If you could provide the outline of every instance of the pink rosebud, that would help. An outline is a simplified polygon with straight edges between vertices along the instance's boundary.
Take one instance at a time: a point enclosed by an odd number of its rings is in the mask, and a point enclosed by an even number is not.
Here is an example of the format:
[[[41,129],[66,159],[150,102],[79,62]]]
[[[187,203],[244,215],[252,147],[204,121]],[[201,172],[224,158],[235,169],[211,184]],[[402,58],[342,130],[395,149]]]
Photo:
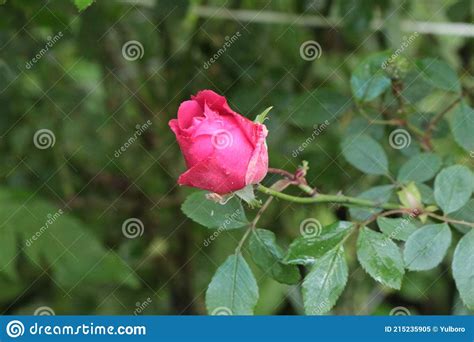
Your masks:
[[[182,102],[178,110],[178,118],[169,121],[169,126],[175,134],[186,163],[188,170],[181,175],[178,180],[178,184],[204,189],[220,194],[224,194],[239,190],[250,184],[256,184],[264,178],[268,170],[268,153],[265,139],[268,132],[265,125],[253,122],[235,112],[228,106],[226,98],[210,90],[203,90],[189,100]]]

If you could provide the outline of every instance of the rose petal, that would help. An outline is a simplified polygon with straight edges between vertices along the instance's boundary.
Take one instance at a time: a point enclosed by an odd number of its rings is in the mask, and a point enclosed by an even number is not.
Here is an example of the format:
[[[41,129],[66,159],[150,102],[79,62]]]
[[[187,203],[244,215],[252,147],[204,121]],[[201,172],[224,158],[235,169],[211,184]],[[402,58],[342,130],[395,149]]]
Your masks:
[[[175,134],[176,136],[178,135],[180,130],[179,129],[179,124],[177,119],[171,119],[168,124],[171,129]]]
[[[256,144],[252,155],[249,162],[246,174],[245,181],[246,185],[255,184],[259,182],[264,178],[268,171],[268,153],[265,139],[268,133],[268,132],[265,126],[258,123],[255,127],[255,132]]]
[[[204,108],[206,103],[211,109],[216,110],[217,108],[217,110],[225,104],[227,104],[227,101],[225,97],[218,94],[211,90],[203,90],[198,92],[195,96],[191,96],[192,100],[198,102],[202,109],[203,108]]]
[[[212,191],[220,194],[224,194],[242,189],[245,185],[257,183],[264,178],[268,170],[268,154],[265,139],[268,132],[264,125],[255,123],[235,112],[228,106],[226,98],[210,90],[203,90],[192,96],[192,100],[182,103],[178,112],[178,120],[172,120],[168,123],[175,134],[189,170],[179,177],[178,183]]]
[[[183,102],[179,107],[178,112],[178,120],[179,126],[183,131],[191,127],[193,122],[193,118],[203,116],[203,108],[197,102],[192,100],[188,100]]]
[[[248,119],[242,116],[237,113],[232,113],[234,114],[231,114],[234,118],[237,124],[240,128],[241,130],[253,146],[255,147],[258,141],[258,136],[256,133],[256,129],[257,125],[259,125]]]
[[[192,96],[191,98],[199,103],[203,108],[206,104],[213,110],[217,112],[221,115],[236,115],[240,116],[241,115],[232,110],[229,106],[226,98],[218,94],[211,90],[202,90],[195,95],[197,96]]]
[[[236,171],[227,168],[219,162],[214,157],[210,157],[195,165],[180,176],[178,180],[178,184],[185,185],[211,191],[220,194],[226,194],[243,188],[245,185],[244,179]]]

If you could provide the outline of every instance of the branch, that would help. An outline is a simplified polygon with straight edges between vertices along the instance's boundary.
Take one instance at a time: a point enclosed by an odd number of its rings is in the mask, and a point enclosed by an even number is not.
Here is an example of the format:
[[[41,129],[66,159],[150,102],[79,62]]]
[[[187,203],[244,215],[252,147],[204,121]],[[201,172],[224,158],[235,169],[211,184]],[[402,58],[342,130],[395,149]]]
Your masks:
[[[442,111],[433,117],[433,118],[429,123],[427,128],[422,138],[423,138],[422,142],[427,148],[431,150],[432,149],[431,142],[433,132],[439,122],[443,117],[446,114],[452,109],[462,100],[462,96],[458,98],[446,108]]]
[[[282,169],[274,168],[268,168],[268,172],[271,173],[280,175],[285,177],[291,180],[294,180],[294,175],[290,172]]]
[[[263,214],[267,209],[271,203],[274,197],[270,195],[267,199],[264,204],[257,213],[253,220],[247,229],[245,233],[239,242],[238,246],[236,248],[236,253],[240,252],[240,251],[249,235],[251,231],[255,230],[258,222]],[[291,181],[285,179],[283,180],[279,180],[272,185],[272,188],[276,191],[282,191],[291,185]],[[278,170],[280,169],[275,169]],[[285,170],[280,170],[283,171]]]
[[[430,212],[426,212],[427,215],[429,216],[448,223],[457,224],[468,226],[474,228],[474,223],[469,222],[461,220],[458,220],[444,216],[438,215]]]
[[[214,6],[203,6],[197,5],[192,7],[192,11],[195,15],[200,17],[218,20],[229,20],[241,22],[283,24],[312,27],[325,27],[338,28],[342,25],[342,21],[340,17],[328,18],[323,18],[319,15],[305,15],[286,13],[278,11],[265,10],[230,9]],[[426,22],[422,21],[402,20],[399,26],[402,32],[417,32],[421,34],[428,34],[471,37],[474,36],[474,25],[466,23],[440,22]],[[370,30],[379,31],[384,29],[384,22],[380,19],[375,19],[370,22]]]
[[[272,196],[288,201],[296,203],[306,204],[317,203],[334,203],[367,207],[387,209],[387,210],[396,209],[403,209],[403,207],[398,204],[390,203],[379,203],[374,201],[341,195],[333,195],[319,194],[314,197],[301,197],[289,195],[266,187],[260,184],[257,186],[257,190],[268,195]]]
[[[268,172],[271,173],[280,175],[284,177],[289,181],[288,185],[294,185],[298,187],[305,192],[311,196],[316,196],[318,193],[317,189],[309,186],[305,177],[308,169],[307,162],[303,161],[303,165],[299,166],[295,173],[293,174],[290,172],[282,169],[274,168],[268,168]],[[282,191],[283,189],[279,190]]]
[[[465,225],[474,228],[474,223],[447,217],[419,208],[408,208],[396,203],[380,203],[375,201],[347,196],[341,194],[331,195],[318,193],[312,188],[308,184],[305,177],[308,169],[308,163],[303,160],[303,165],[299,167],[294,174],[282,169],[269,168],[269,172],[282,175],[286,178],[277,182],[269,188],[258,183],[256,189],[261,192],[270,196],[267,200],[265,204],[257,214],[249,229],[250,230],[255,228],[256,224],[264,210],[268,207],[273,197],[279,198],[287,201],[301,204],[326,203],[357,206],[362,207],[386,209],[386,211],[373,215],[367,220],[358,224],[364,226],[373,222],[380,216],[389,216],[395,214],[408,214],[416,216],[426,215],[444,222],[448,223]],[[282,192],[288,185],[296,185],[312,197],[302,197],[290,195]],[[441,113],[436,116],[439,118],[451,109],[460,99],[458,99]],[[240,242],[238,250],[244,242]],[[246,233],[243,239],[244,241],[248,234]]]

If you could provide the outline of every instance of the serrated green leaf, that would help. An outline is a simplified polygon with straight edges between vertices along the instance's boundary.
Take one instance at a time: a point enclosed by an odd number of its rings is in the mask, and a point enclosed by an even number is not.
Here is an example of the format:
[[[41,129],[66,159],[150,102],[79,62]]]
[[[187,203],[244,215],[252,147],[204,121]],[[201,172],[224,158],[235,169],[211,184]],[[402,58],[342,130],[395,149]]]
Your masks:
[[[345,259],[343,246],[333,250],[316,260],[314,265],[304,281],[302,287],[304,305],[306,314],[311,315],[319,315],[328,312],[335,304],[345,287],[348,279],[348,267]]]
[[[467,202],[467,204],[460,209],[450,214],[450,218],[455,218],[453,219],[469,222],[474,222],[474,199],[472,199]],[[462,233],[466,233],[472,229],[471,227],[464,225],[453,223],[450,224]]]
[[[416,64],[422,75],[424,79],[430,83],[434,87],[448,91],[456,92],[460,92],[461,88],[460,83],[458,77],[456,73],[446,62],[436,59],[430,58],[419,60]]]
[[[16,265],[18,259],[26,256],[31,265],[50,268],[53,279],[64,289],[71,291],[93,283],[103,285],[113,283],[122,284],[133,287],[137,286],[138,282],[133,272],[119,256],[115,251],[106,249],[90,231],[78,220],[70,214],[63,211],[44,200],[35,198],[4,188],[0,188],[0,252],[0,271],[11,277],[16,277]],[[21,250],[17,250],[17,241],[20,241]]]
[[[368,274],[377,281],[389,287],[396,289],[400,289],[404,273],[404,266],[402,256],[398,247],[393,241],[384,235],[374,231],[364,226],[360,231],[357,243],[357,256],[361,265]]]
[[[422,131],[426,131],[430,125],[431,121],[434,119],[435,113],[423,112],[417,115],[410,115],[408,118],[409,124],[414,126]],[[449,123],[443,116],[432,129],[432,139],[442,139],[450,134]],[[414,144],[417,144],[417,141],[413,141]],[[422,150],[418,150],[419,153]]]
[[[353,95],[358,99],[362,101],[371,101],[386,91],[391,86],[391,81],[385,72],[382,67],[383,63],[386,62],[390,55],[388,52],[382,52],[370,56],[364,59],[354,70],[351,76],[351,87]]]
[[[417,187],[420,192],[422,198],[422,202],[425,204],[435,204],[434,194],[433,189],[429,186],[423,183],[415,183]]]
[[[429,270],[437,266],[441,262],[444,257],[451,242],[451,231],[448,225],[444,224],[432,224],[420,228],[409,237],[405,245],[404,254],[404,259],[407,269],[415,271]]]
[[[451,122],[451,130],[453,134],[455,141],[468,152],[474,151],[474,109],[469,106],[466,102],[462,102],[455,110]]]
[[[284,261],[291,264],[312,264],[316,259],[321,257],[337,246],[351,230],[353,226],[352,222],[340,221],[324,227],[314,236],[301,236],[295,239],[291,244],[288,249],[287,255],[285,256]]]
[[[95,0],[74,0],[74,3],[79,10],[80,11],[82,11],[91,5],[94,1]]]
[[[472,195],[474,184],[474,177],[470,169],[465,166],[459,165],[455,165],[443,169],[436,177],[434,185],[434,194],[436,202],[446,215],[457,210],[464,206]]]
[[[421,153],[410,158],[401,168],[398,174],[397,180],[401,182],[407,181],[424,182],[429,180],[434,177],[439,170],[441,166],[441,159],[438,155],[431,153]]]
[[[255,306],[258,300],[258,286],[250,268],[241,254],[229,256],[224,263],[217,270],[208,287],[206,294],[206,304],[209,315],[252,315]]]
[[[354,117],[347,126],[345,133],[344,131],[344,136],[356,136],[364,134],[373,138],[376,140],[380,140],[384,137],[385,131],[383,125],[370,125],[369,120],[364,117]],[[368,116],[375,118],[379,113],[370,109],[366,110]]]
[[[257,229],[250,235],[249,245],[249,249],[253,260],[262,270],[280,283],[289,284],[295,284],[299,282],[300,278],[300,274],[298,268],[295,266],[282,263],[282,259],[284,255],[283,251],[277,244],[275,234],[269,230],[261,229]]]
[[[249,223],[245,215],[245,212],[239,200],[234,197],[228,200],[225,204],[221,204],[206,198],[206,191],[198,191],[188,196],[183,204],[181,208],[184,214],[196,222],[208,228],[231,229],[241,228]]]
[[[409,238],[409,236],[417,230],[417,226],[414,224],[413,219],[409,217],[401,218],[388,218],[380,216],[377,219],[377,223],[381,231],[389,238],[398,240],[405,241]]]
[[[426,80],[423,78],[419,69],[415,67],[415,68],[409,70],[407,74],[403,77],[402,82],[404,86],[402,90],[402,97],[406,102],[414,104],[425,98],[425,97],[433,92],[433,86]]]
[[[380,144],[369,136],[362,135],[358,136],[351,136],[344,139],[341,146],[344,157],[349,163],[361,171],[368,174],[381,175],[388,173],[388,162],[386,154]]]
[[[453,305],[452,314],[452,315],[457,316],[466,316],[468,315],[473,316],[474,314],[474,309],[469,309],[463,302],[459,294],[455,297]]]
[[[472,230],[461,239],[456,247],[453,258],[452,270],[454,279],[462,300],[469,309],[474,310],[474,233],[474,229],[470,229]]]
[[[374,201],[380,203],[384,203],[389,201],[391,196],[392,196],[394,187],[391,185],[383,185],[374,187],[364,192],[357,196],[357,198],[365,199]],[[374,208],[367,208],[351,207],[349,210],[350,215],[353,220],[364,221],[368,219],[373,215],[382,211],[382,209]]]

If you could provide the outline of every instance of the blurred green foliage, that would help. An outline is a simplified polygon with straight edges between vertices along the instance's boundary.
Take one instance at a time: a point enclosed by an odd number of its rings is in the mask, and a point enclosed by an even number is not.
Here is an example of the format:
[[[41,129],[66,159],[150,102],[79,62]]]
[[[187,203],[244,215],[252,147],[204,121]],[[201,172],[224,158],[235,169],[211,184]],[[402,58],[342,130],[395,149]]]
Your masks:
[[[425,120],[440,112],[464,91],[464,105],[454,114],[454,121],[472,117],[474,78],[473,37],[421,33],[409,44],[387,75],[362,63],[396,52],[411,33],[404,31],[404,21],[455,22],[473,23],[472,1],[333,0],[305,1],[132,0],[114,1],[63,1],[9,0],[0,7],[0,161],[1,184],[0,197],[0,306],[2,314],[32,314],[37,307],[48,306],[58,314],[133,314],[147,302],[140,314],[205,314],[204,294],[214,273],[234,249],[242,233],[237,230],[225,230],[207,247],[205,242],[213,232],[185,217],[180,208],[191,189],[177,187],[176,180],[185,166],[167,122],[176,115],[179,104],[201,89],[211,89],[226,96],[232,108],[252,119],[270,105],[274,107],[265,122],[270,132],[268,140],[271,166],[293,171],[303,159],[309,162],[308,182],[324,192],[375,197],[366,190],[381,183],[376,171],[364,176],[344,159],[339,146],[345,138],[362,132],[382,144],[387,152],[392,174],[423,147],[414,139],[409,149],[390,150],[387,138],[389,127],[368,123],[381,114],[379,103],[365,107],[361,116],[360,105],[385,93],[381,101],[388,112],[396,110],[397,89],[390,91],[395,79],[405,86],[400,90],[406,106],[411,106],[407,120],[421,130],[427,129]],[[350,280],[332,314],[386,314],[394,307],[405,306],[413,313],[439,314],[466,313],[448,271],[455,244],[448,251],[448,259],[430,272],[407,273],[399,292],[377,286],[357,264],[354,242],[345,247]],[[315,216],[324,225],[349,218],[349,210],[328,205],[304,206],[275,201],[261,220],[261,227],[274,232],[280,244],[286,246],[299,235],[300,221]],[[277,283],[251,264],[260,292],[256,314],[303,314],[302,298],[296,286]],[[458,163],[473,167],[470,129],[458,126],[455,142],[449,129],[452,115],[442,119],[433,132],[433,148],[446,165]],[[263,24],[253,15],[246,20],[225,19],[215,8],[255,10],[272,18]],[[309,62],[299,55],[302,42],[316,40],[321,48],[320,57]],[[288,23],[279,23],[277,14],[318,17],[324,26],[301,26],[292,16]],[[34,144],[34,134],[43,128],[53,133],[54,145],[43,149]],[[207,68],[203,66],[238,31],[241,37]],[[131,238],[124,233],[123,223],[130,218],[139,218],[138,235]],[[295,158],[295,152],[326,119],[330,122]],[[131,41],[138,41],[139,57],[125,58],[124,46]],[[376,82],[362,89],[359,80],[376,73]],[[41,230],[58,210],[64,211],[52,224]],[[211,9],[210,17],[197,15],[204,5]],[[432,190],[419,187],[424,201]],[[373,31],[373,20],[381,21],[380,30]],[[26,240],[42,232],[30,247]],[[371,213],[350,209],[363,218]]]

